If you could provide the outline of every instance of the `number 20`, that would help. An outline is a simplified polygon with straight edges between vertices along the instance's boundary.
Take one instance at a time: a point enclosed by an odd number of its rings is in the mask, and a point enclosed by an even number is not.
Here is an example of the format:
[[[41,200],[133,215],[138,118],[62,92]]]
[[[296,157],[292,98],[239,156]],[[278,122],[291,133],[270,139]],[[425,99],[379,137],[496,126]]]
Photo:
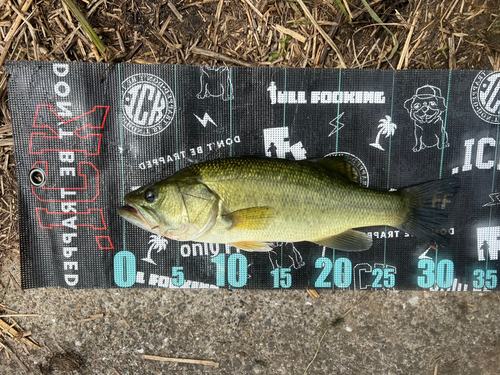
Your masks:
[[[333,268],[333,273],[334,285],[339,288],[347,288],[351,285],[352,279],[352,262],[347,258],[339,258],[333,263],[330,259],[325,257],[321,257],[316,260],[315,264],[315,268],[323,268],[315,283],[315,287],[322,288],[331,288],[331,281],[325,281],[328,276]]]

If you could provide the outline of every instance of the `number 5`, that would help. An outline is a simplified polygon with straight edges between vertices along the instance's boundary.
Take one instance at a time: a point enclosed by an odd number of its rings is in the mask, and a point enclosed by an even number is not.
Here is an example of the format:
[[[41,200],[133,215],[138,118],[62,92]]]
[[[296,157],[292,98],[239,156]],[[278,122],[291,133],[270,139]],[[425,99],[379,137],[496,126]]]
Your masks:
[[[184,283],[184,278],[183,267],[173,267],[172,270],[172,281],[173,285],[179,287],[183,285]]]

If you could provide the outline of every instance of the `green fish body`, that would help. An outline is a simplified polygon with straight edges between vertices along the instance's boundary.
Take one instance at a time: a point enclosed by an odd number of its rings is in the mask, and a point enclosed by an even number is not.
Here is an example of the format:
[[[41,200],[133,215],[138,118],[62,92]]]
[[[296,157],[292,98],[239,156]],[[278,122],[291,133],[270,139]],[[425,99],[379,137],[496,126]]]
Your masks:
[[[128,194],[124,201],[129,205],[119,208],[119,214],[127,220],[144,229],[175,240],[230,244],[243,250],[252,251],[269,251],[273,242],[291,242],[308,241],[345,251],[359,251],[369,249],[373,243],[370,236],[351,228],[382,225],[399,228],[425,240],[442,244],[445,240],[437,231],[442,228],[459,187],[458,179],[446,179],[427,183],[392,192],[372,190],[358,185],[356,171],[345,157],[333,157],[296,161],[290,160],[253,157],[239,157],[208,161],[190,166],[163,180],[143,187]]]

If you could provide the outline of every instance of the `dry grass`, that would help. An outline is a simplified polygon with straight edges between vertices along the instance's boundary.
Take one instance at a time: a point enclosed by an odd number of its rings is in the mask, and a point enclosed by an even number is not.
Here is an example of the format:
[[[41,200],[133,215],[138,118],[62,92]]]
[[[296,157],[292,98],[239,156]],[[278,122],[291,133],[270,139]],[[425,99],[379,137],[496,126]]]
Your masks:
[[[60,0],[0,0],[0,284],[4,291],[8,284],[18,289],[18,267],[19,247],[18,243],[17,186],[8,100],[6,89],[7,76],[2,64],[7,60],[89,61],[128,62],[162,64],[221,64],[251,66],[272,66],[330,68],[427,69],[500,69],[500,12],[497,0],[385,0],[376,0],[368,3],[384,25],[375,20],[360,0],[342,0],[350,19],[330,0],[223,0],[157,1],[81,0],[77,4],[107,48],[102,55],[65,5]],[[396,39],[400,44],[393,57],[389,58]],[[7,344],[0,341],[2,348],[16,358]],[[49,365],[55,368],[60,359],[56,354]]]
[[[7,146],[0,146],[0,263],[1,280],[9,279],[11,277],[7,270],[1,265],[7,262],[17,261],[19,256],[19,236],[17,222],[18,224],[18,209],[17,196],[18,192],[17,185],[17,178],[13,153],[13,145]],[[10,136],[2,140],[12,142],[10,125],[4,124],[0,129],[5,130],[1,133]]]

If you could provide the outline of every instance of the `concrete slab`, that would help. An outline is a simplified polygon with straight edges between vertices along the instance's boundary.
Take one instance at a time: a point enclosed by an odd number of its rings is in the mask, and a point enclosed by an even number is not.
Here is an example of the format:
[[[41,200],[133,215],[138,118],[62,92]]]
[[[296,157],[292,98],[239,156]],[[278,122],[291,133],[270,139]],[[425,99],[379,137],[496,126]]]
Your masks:
[[[18,317],[17,321],[44,349],[37,351],[31,350],[27,353],[19,349],[20,345],[9,341],[21,360],[35,373],[41,364],[47,364],[46,357],[63,349],[80,354],[85,364],[75,373],[86,374],[303,374],[318,350],[317,356],[308,369],[308,374],[334,373],[339,374],[371,373],[384,374],[497,374],[500,355],[500,296],[496,293],[399,292],[369,292],[361,302],[357,303],[366,294],[362,292],[321,292],[320,299],[312,299],[305,291],[137,290],[78,290],[41,289],[7,293],[3,304],[22,313],[39,313],[40,317]],[[143,354],[168,357],[212,360],[220,364],[220,368],[191,364],[166,363],[142,359]],[[0,374],[18,374],[22,372],[13,360],[0,361]],[[352,308],[343,320],[330,327],[318,349],[318,344],[327,327]],[[83,322],[79,321],[103,312],[104,318]]]

